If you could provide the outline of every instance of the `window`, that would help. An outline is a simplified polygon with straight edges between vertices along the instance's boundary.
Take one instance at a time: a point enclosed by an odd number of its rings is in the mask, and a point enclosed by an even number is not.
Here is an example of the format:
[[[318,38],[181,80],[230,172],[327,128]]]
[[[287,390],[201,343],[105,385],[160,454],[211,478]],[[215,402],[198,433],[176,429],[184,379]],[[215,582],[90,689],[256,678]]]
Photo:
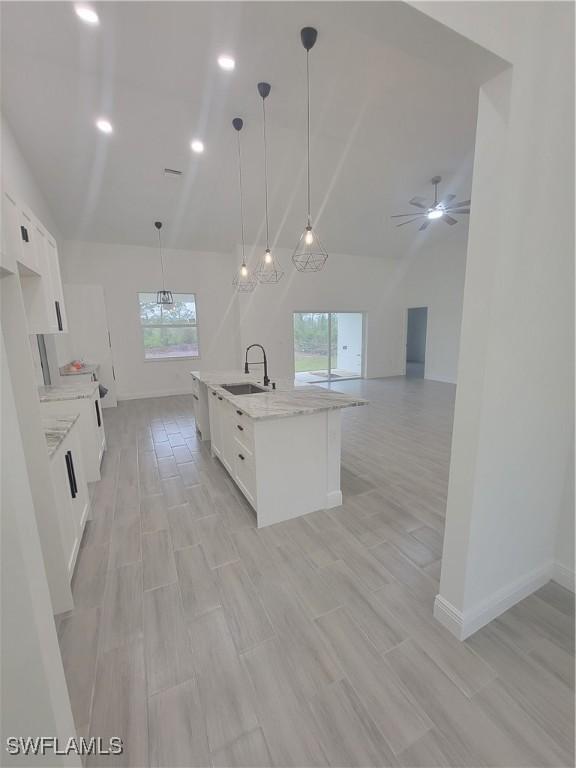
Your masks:
[[[138,293],[139,306],[145,356],[145,360],[161,360],[183,358],[199,358],[197,318],[195,295],[190,293],[173,293],[174,303],[170,305],[159,305],[156,301],[156,293]]]

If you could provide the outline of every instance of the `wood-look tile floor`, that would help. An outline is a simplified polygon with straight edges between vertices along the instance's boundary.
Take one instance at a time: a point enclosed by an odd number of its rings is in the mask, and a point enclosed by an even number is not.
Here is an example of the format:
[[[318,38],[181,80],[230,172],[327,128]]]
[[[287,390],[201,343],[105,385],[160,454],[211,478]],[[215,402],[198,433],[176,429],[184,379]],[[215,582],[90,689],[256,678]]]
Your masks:
[[[190,396],[130,401],[104,413],[108,442],[101,481],[92,487],[93,513],[83,540],[73,584],[76,609],[59,620],[59,635],[76,725],[82,735],[123,738],[123,756],[99,758],[104,765],[149,766],[570,766],[574,764],[573,596],[552,582],[462,644],[432,619],[432,608],[439,578],[454,393],[451,385],[402,378],[338,383],[337,388],[367,396],[371,405],[343,412],[343,506],[258,531],[254,515],[223,469],[196,437]]]

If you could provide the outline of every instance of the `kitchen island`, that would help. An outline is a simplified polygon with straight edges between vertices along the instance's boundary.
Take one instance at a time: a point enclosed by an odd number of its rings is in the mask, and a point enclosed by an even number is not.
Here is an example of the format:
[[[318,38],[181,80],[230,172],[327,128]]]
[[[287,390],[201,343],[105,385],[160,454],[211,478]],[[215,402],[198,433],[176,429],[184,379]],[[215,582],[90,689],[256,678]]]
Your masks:
[[[341,408],[367,404],[365,400],[314,386],[296,386],[287,382],[278,383],[275,388],[263,386],[261,376],[235,371],[192,372],[191,377],[197,428],[202,440],[210,440],[212,455],[218,458],[256,512],[258,528],[322,509],[334,508],[343,502],[340,487]],[[260,391],[239,394],[236,388],[250,389],[247,384]]]

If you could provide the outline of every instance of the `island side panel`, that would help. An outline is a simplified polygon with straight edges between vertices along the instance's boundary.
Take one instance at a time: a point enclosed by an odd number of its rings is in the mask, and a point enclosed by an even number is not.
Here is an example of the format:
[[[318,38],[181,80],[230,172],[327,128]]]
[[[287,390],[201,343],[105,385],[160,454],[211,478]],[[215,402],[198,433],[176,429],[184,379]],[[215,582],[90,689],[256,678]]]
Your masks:
[[[327,474],[325,508],[328,509],[342,505],[342,495],[340,483],[341,453],[341,433],[342,413],[341,409],[326,411],[327,427],[327,464],[326,468]]]
[[[338,422],[329,420],[330,410],[316,413],[276,419],[256,420],[255,425],[255,453],[257,496],[256,502],[258,527],[263,527],[300,516],[326,507],[330,499],[333,506],[336,490],[332,484],[337,481],[333,463],[340,458],[340,434],[334,446],[329,446],[329,441]],[[329,461],[332,467],[328,471]]]

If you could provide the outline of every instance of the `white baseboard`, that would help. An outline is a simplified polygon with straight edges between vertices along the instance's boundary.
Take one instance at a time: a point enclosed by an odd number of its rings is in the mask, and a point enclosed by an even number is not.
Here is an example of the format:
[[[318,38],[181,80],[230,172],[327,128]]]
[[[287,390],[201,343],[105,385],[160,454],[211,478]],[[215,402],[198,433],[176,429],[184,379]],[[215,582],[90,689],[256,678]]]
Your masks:
[[[425,375],[424,378],[425,380],[434,381],[442,383],[446,383],[455,384],[457,383],[455,379],[442,377],[433,375]]]
[[[135,393],[117,394],[117,401],[124,401],[138,399],[150,399],[154,398],[192,394],[191,387],[160,392]]]
[[[456,637],[462,641],[496,618],[518,602],[546,584],[553,576],[555,564],[548,564],[520,578],[511,584],[503,588],[490,598],[484,601],[474,608],[463,613],[454,606],[441,595],[436,596],[434,604],[434,617]]]
[[[556,561],[553,565],[551,578],[561,586],[575,593],[576,574],[574,570],[572,570],[563,564]]]

